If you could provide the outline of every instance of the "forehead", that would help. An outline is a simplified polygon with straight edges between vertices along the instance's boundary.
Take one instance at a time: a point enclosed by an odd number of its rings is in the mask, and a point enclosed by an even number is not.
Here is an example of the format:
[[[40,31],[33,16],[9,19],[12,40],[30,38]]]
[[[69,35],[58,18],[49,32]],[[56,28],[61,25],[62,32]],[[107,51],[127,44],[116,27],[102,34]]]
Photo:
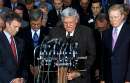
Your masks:
[[[100,3],[98,2],[94,3],[92,3],[92,7],[100,7]]]
[[[122,13],[118,10],[110,10],[109,12],[109,16],[110,15],[116,16],[121,14]]]
[[[54,3],[61,3],[63,1],[61,0],[54,0]]]
[[[71,2],[73,0],[62,0],[65,2]]]
[[[31,20],[31,23],[37,23],[41,22],[41,19],[37,19],[39,20]]]
[[[68,16],[64,17],[64,22],[76,21],[76,17],[74,16]]]
[[[11,21],[11,23],[15,25],[15,24],[22,23],[18,21],[14,19],[14,20]]]
[[[80,0],[81,3],[87,3],[89,1],[87,0]]]
[[[11,26],[21,26],[21,22],[20,22],[16,20],[12,20],[11,22],[6,22]]]
[[[22,13],[23,11],[24,10],[16,9],[15,8],[15,12],[18,13]]]

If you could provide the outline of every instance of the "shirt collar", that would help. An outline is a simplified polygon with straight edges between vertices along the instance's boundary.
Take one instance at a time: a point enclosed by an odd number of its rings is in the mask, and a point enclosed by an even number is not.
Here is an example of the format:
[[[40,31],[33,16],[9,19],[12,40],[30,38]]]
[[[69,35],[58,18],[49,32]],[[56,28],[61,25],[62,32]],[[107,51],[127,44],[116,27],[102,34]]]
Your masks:
[[[36,32],[39,38],[40,34],[40,30],[39,28]],[[31,29],[32,37],[32,39],[35,32],[35,30]]]
[[[11,38],[10,40],[11,35],[6,31],[5,30],[3,31],[9,42],[10,44],[11,42]]]
[[[70,33],[70,36],[73,36],[74,35],[74,31],[71,32],[67,32],[66,30],[66,35],[67,37],[68,33]]]
[[[117,28],[116,26],[117,32],[118,36],[122,28],[125,21],[123,21]],[[115,27],[114,29],[113,27],[113,33],[114,31]]]

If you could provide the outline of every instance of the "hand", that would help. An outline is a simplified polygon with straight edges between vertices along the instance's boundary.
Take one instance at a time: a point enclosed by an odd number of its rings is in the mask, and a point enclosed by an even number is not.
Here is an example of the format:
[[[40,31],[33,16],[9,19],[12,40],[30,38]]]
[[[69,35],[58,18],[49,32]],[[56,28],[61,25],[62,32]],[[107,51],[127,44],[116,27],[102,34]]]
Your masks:
[[[11,83],[25,83],[24,79],[22,78],[17,78],[13,79]]]
[[[130,83],[130,82],[124,82],[126,83]]]
[[[80,73],[75,71],[71,71],[73,72],[68,72],[67,74],[67,78],[68,80],[72,80],[80,76]]]
[[[97,81],[98,80],[100,79],[99,74],[99,69],[96,69],[95,73],[95,77]]]
[[[106,82],[102,80],[101,82],[100,80],[100,83],[104,83]]]
[[[37,66],[33,67],[34,66],[30,65],[30,69],[31,73],[35,76],[37,76],[39,71]]]

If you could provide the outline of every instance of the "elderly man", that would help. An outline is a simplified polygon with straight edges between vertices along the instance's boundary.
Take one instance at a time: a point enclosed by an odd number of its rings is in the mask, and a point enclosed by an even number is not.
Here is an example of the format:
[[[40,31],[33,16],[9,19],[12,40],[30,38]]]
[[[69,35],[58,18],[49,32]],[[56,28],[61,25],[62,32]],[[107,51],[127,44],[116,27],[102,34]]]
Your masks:
[[[103,79],[105,82],[106,83],[130,83],[130,56],[129,58],[130,50],[130,39],[129,34],[130,36],[130,30],[129,26],[126,21],[125,12],[123,5],[116,4],[110,7],[108,12],[111,26],[113,26],[109,28],[109,29],[104,32],[103,37],[103,47],[104,51],[102,66]]]
[[[94,38],[92,32],[90,28],[84,26],[78,25],[79,17],[79,16],[76,10],[72,8],[69,7],[63,10],[61,16],[62,18],[62,22],[60,27],[57,27],[51,30],[53,31],[50,33],[52,38],[60,38],[67,39],[65,38],[69,35],[70,36],[72,40],[77,41],[79,44],[79,53],[80,51],[79,57],[87,57],[87,60],[83,60],[81,61],[80,59],[77,67],[78,69],[76,70],[81,70],[81,69],[85,70],[84,72],[72,70],[71,73],[69,70],[67,73],[67,77],[68,83],[91,83],[90,80],[90,69],[95,59],[95,45]]]

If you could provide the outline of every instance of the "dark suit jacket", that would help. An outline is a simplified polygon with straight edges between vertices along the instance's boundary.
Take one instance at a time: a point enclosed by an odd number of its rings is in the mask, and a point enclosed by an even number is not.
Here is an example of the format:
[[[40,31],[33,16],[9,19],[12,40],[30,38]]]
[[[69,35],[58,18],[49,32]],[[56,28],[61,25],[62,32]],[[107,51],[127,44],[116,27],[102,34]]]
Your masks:
[[[11,81],[12,80],[17,77],[22,76],[23,73],[22,68],[23,70],[21,60],[22,60],[23,52],[23,43],[21,39],[15,38],[16,45],[18,56],[17,54],[18,58],[18,62],[16,62],[16,61],[13,56],[14,56],[11,50],[10,44],[9,44],[8,40],[3,32],[0,32],[0,83],[10,83]]]
[[[102,63],[103,63],[102,68],[103,72],[102,72],[104,76],[104,81],[105,79],[106,83],[124,83],[124,81],[130,81],[130,55],[129,57],[130,53],[130,35],[129,37],[130,33],[130,28],[129,28],[130,26],[126,23],[125,23],[122,28],[119,34],[114,50],[112,52],[112,28],[111,28],[104,32],[103,39],[103,47],[104,53]]]
[[[52,9],[48,14],[47,27],[56,27],[56,25],[59,20],[59,18],[55,9],[53,7],[53,11]]]
[[[75,32],[74,31],[74,36],[72,38],[73,41],[77,41],[79,44],[79,54],[80,52],[79,56],[87,56],[87,60],[79,60],[78,65],[78,67],[76,68],[81,69],[86,69],[86,72],[81,72],[81,77],[79,77],[71,81],[68,82],[71,83],[90,83],[90,69],[95,59],[95,52],[96,54],[95,49],[95,43],[93,35],[91,29],[87,27],[83,26],[77,26]],[[58,26],[60,27],[57,27],[53,29],[52,28],[52,32],[50,32],[52,38],[63,38],[63,40],[66,39],[66,32],[63,26]]]
[[[29,83],[33,83],[33,76],[30,71],[30,64],[33,65],[34,65],[34,46],[32,36],[31,28],[29,27],[27,27],[23,29],[16,35],[19,36],[24,40],[25,44],[25,57],[24,57],[26,60],[25,65],[26,63],[26,67],[29,73],[28,82]],[[41,27],[40,32],[40,34],[38,42],[38,45],[39,47],[45,37],[45,35],[46,37],[49,32],[49,29],[45,27]],[[39,51],[38,54],[36,53],[35,58],[36,64],[35,62],[36,66],[38,64],[37,61],[37,57],[39,57]]]
[[[25,48],[26,46],[25,50],[26,49],[25,53],[28,58],[28,62],[29,60],[28,64],[32,64],[33,66],[33,61],[34,61],[33,57],[34,53],[33,55],[34,51],[34,48],[32,36],[31,28],[29,27],[27,27],[23,29],[16,35],[19,36],[23,39],[25,43]],[[41,27],[40,32],[39,41],[38,39],[38,44],[39,46],[42,42],[45,36],[47,36],[49,32],[49,29],[45,27]]]

